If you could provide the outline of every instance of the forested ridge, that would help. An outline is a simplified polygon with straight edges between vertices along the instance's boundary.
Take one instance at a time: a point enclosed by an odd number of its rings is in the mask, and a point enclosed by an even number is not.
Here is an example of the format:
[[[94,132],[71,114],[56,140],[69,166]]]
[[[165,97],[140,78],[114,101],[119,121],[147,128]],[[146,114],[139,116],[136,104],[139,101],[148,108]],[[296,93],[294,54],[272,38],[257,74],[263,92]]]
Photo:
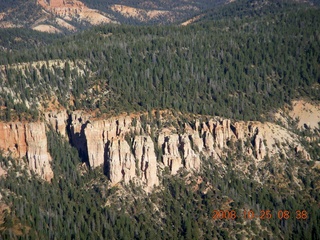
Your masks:
[[[44,92],[58,96],[62,105],[69,108],[66,96],[72,95],[76,97],[75,104],[71,108],[99,109],[103,112],[110,111],[128,111],[172,108],[180,111],[223,116],[231,118],[250,120],[263,118],[262,114],[282,106],[297,97],[306,96],[319,101],[318,87],[320,72],[319,66],[320,58],[319,34],[320,16],[318,9],[302,7],[295,10],[289,8],[287,12],[246,19],[233,19],[225,18],[221,20],[200,22],[186,27],[168,26],[137,27],[129,26],[103,26],[66,38],[48,46],[31,49],[22,49],[18,51],[2,52],[0,56],[0,63],[6,67],[6,72],[2,73],[2,83],[20,96],[22,106],[25,101],[33,103],[41,99]],[[35,66],[25,68],[25,74],[7,65],[22,62],[45,61],[58,59],[67,60],[78,66],[84,74],[80,75],[78,70],[71,71],[64,65],[49,70],[44,64],[37,71]],[[2,92],[2,105],[13,108],[12,95]],[[93,94],[89,89],[97,83],[105,94]],[[25,92],[30,87],[29,92]]]
[[[185,119],[180,119],[179,124],[189,123],[191,113],[247,120],[270,120],[270,114],[297,98],[305,97],[319,102],[320,64],[320,12],[317,7],[285,1],[279,1],[253,12],[249,11],[254,1],[236,1],[230,5],[208,12],[195,23],[187,26],[147,26],[113,25],[101,26],[69,36],[41,34],[37,43],[37,33],[22,30],[19,41],[19,30],[1,30],[0,37],[3,48],[0,52],[0,121],[36,121],[43,117],[43,111],[63,107],[70,111],[82,110],[114,115],[125,112],[145,111],[151,114],[152,109],[178,111],[181,116],[185,113]],[[239,142],[229,142],[219,163],[203,157],[200,173],[191,173],[181,170],[174,177],[165,170],[160,179],[161,184],[148,194],[135,184],[111,186],[108,178],[101,169],[90,169],[82,162],[76,149],[60,135],[47,126],[48,150],[52,158],[54,177],[50,183],[44,181],[9,156],[0,153],[0,166],[8,172],[0,181],[0,238],[11,239],[247,239],[320,239],[320,214],[319,210],[320,194],[320,172],[314,161],[319,159],[319,140],[313,142],[303,141],[304,146],[310,154],[311,160],[307,161],[291,148],[287,158],[272,159],[267,155],[263,160],[265,168],[258,168],[254,159],[241,155],[243,145]],[[255,212],[258,216],[261,210],[271,210],[272,219],[250,219],[244,217],[243,210]],[[236,219],[213,219],[214,210],[236,210]],[[306,139],[319,135],[319,129],[300,131],[295,129],[297,136]],[[170,129],[172,123],[152,121],[145,117],[142,124],[162,124]],[[290,211],[290,219],[279,219],[278,211]],[[296,219],[296,211],[307,211],[307,219]],[[247,165],[247,173],[238,169],[240,164]],[[266,177],[262,184],[256,176]],[[23,158],[24,165],[29,163]]]

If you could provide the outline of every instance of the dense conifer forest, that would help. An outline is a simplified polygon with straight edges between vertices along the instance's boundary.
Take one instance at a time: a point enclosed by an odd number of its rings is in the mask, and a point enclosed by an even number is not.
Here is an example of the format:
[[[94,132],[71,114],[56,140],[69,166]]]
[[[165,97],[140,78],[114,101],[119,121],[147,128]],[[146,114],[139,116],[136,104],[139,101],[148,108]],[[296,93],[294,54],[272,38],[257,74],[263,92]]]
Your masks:
[[[320,101],[320,12],[317,7],[301,4],[278,1],[252,12],[253,5],[238,1],[228,6],[207,12],[197,22],[187,26],[149,26],[111,25],[101,26],[69,36],[44,34],[14,29],[0,31],[0,97],[0,121],[26,120],[38,121],[50,102],[70,110],[82,109],[115,115],[123,112],[148,111],[155,109],[170,109],[178,112],[220,116],[241,120],[270,120],[270,114],[297,98],[306,97],[316,101]],[[0,238],[5,239],[246,239],[320,239],[320,216],[319,169],[311,167],[315,163],[302,160],[293,154],[285,165],[286,187],[280,185],[277,177],[281,171],[271,160],[268,169],[256,169],[252,159],[239,155],[238,145],[230,146],[227,156],[221,159],[226,169],[219,168],[209,159],[203,158],[202,171],[191,177],[189,172],[181,171],[175,176],[164,173],[161,179],[161,185],[148,195],[139,186],[131,185],[110,187],[108,180],[101,169],[89,170],[82,162],[74,148],[53,130],[48,130],[47,135],[54,176],[51,183],[45,182],[16,163],[14,159],[0,155],[1,165],[8,168],[7,176],[0,179],[0,200],[10,207],[0,219]],[[238,213],[235,219],[213,219],[214,210],[228,207]],[[264,210],[272,210],[272,219],[246,218],[244,211],[253,211],[258,215]],[[246,161],[250,166],[250,174],[246,175],[234,168],[238,161]],[[275,176],[262,186],[253,176],[262,172]],[[292,173],[295,167],[299,167],[298,178],[304,182],[301,190],[292,179]],[[306,143],[314,160],[319,157],[319,145]],[[279,211],[290,211],[290,219],[278,218]],[[296,218],[297,211],[307,211],[308,219]],[[199,184],[194,180],[198,177],[204,180]],[[296,130],[299,135],[312,134]]]
[[[94,109],[98,108],[102,111],[125,111],[148,110],[155,108],[165,109],[170,108],[185,112],[215,115],[247,120],[262,119],[269,111],[282,106],[297,97],[306,96],[319,101],[318,87],[320,76],[319,62],[320,56],[319,35],[320,23],[319,10],[299,5],[297,8],[283,7],[283,11],[278,11],[274,14],[264,13],[260,16],[244,18],[225,18],[213,21],[204,20],[186,27],[168,26],[137,27],[129,26],[104,26],[56,41],[48,46],[2,52],[0,56],[0,63],[7,69],[2,74],[2,84],[13,90],[17,96],[1,92],[1,105],[8,106],[7,110],[13,107],[13,98],[19,98],[21,107],[25,113],[24,103],[28,101],[29,105],[35,104],[44,92],[57,96],[61,104],[66,107]],[[39,67],[27,65],[24,70],[12,68],[9,64],[55,60],[67,61],[61,66],[51,69],[45,64]],[[87,90],[98,84],[102,86],[102,93],[97,94]],[[76,98],[74,106],[69,106],[66,97],[72,95]],[[77,70],[71,71],[68,67],[71,63],[82,71],[81,76]],[[5,119],[4,112],[1,119]]]

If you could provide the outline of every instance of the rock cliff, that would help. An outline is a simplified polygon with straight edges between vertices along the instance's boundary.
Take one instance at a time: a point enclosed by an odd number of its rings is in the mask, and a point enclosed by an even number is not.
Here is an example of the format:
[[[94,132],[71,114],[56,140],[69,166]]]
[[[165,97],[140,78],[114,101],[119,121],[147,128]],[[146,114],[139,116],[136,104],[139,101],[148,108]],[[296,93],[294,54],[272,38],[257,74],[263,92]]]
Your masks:
[[[243,153],[259,161],[263,160],[267,155],[272,156],[282,153],[283,149],[278,148],[275,143],[284,141],[293,146],[300,146],[299,151],[303,152],[304,156],[308,156],[294,134],[281,127],[271,123],[249,122],[232,122],[228,119],[210,119],[205,122],[196,121],[185,124],[180,134],[177,128],[171,127],[159,128],[143,122],[140,117],[119,116],[103,120],[95,120],[83,114],[83,116],[72,117],[71,129],[78,126],[76,131],[72,131],[73,135],[82,136],[83,140],[77,145],[77,141],[73,141],[78,149],[87,151],[89,165],[93,168],[103,166],[112,183],[115,184],[121,181],[127,182],[132,181],[139,183],[150,189],[154,185],[158,185],[157,169],[167,167],[172,174],[176,174],[181,168],[191,171],[199,171],[201,167],[201,155],[219,162],[231,145],[238,141],[243,146]],[[157,159],[155,152],[157,148],[163,154]],[[155,138],[150,137],[151,132],[156,133]],[[249,144],[245,148],[245,142]]]
[[[16,158],[26,158],[28,162],[29,169],[33,171],[44,179],[48,181],[52,180],[53,174],[50,163],[51,157],[47,150],[47,142],[45,126],[45,122],[27,123],[22,123],[18,122],[10,123],[6,123],[0,122],[0,148],[4,153],[6,155],[10,155]]]
[[[52,111],[45,114],[45,116],[46,122],[47,122],[59,133],[64,137],[66,137],[67,133],[67,125],[68,115],[66,111],[66,110],[57,111],[56,109],[56,111]]]
[[[113,184],[117,183],[123,180],[126,183],[128,183],[135,178],[136,172],[135,159],[128,144],[125,140],[115,139],[110,141],[106,150],[107,155],[106,157],[107,173],[110,179]]]
[[[200,171],[203,158],[218,162],[227,154],[228,150],[239,151],[258,162],[268,157],[283,155],[293,149],[307,160],[311,158],[299,142],[296,135],[284,128],[272,123],[248,122],[232,122],[228,119],[213,118],[205,121],[191,120],[183,123],[182,127],[178,127],[178,118],[168,125],[165,116],[161,120],[166,127],[160,127],[155,120],[138,114],[134,116],[125,115],[103,119],[97,119],[84,112],[78,111],[68,115],[65,111],[53,111],[45,115],[46,122],[77,148],[82,159],[92,168],[102,167],[113,185],[123,181],[125,183],[133,182],[144,187],[148,192],[159,183],[159,171],[167,167],[171,174],[175,174],[182,168],[195,172]],[[15,157],[20,158],[27,157],[29,168],[47,180],[51,179],[53,175],[50,166],[51,158],[47,151],[47,142],[45,132],[45,123],[0,123],[0,148],[4,150],[6,154],[11,154]],[[240,148],[235,149],[235,143]]]
[[[143,183],[149,189],[153,187],[154,185],[158,185],[159,181],[157,175],[157,157],[156,157],[154,144],[150,136],[144,135],[146,136],[135,136],[134,141],[133,147],[134,151],[134,155],[136,159],[137,167],[137,174],[140,179]]]

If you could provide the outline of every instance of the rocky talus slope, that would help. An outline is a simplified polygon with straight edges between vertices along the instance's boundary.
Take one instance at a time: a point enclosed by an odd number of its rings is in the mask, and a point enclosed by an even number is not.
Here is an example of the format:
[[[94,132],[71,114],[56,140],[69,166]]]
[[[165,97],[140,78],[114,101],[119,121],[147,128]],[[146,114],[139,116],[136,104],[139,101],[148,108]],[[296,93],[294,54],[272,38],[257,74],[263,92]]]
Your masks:
[[[200,117],[183,121],[179,117],[175,118],[169,113],[164,113],[158,119],[154,116],[148,118],[146,114],[124,115],[102,119],[95,118],[86,113],[78,111],[69,114],[65,111],[53,111],[45,115],[45,122],[25,123],[16,122],[12,123],[0,123],[0,147],[4,152],[18,158],[27,158],[29,168],[46,180],[50,180],[53,175],[50,165],[51,158],[47,150],[46,127],[50,125],[73,145],[77,148],[81,157],[92,168],[102,167],[113,185],[122,181],[127,183],[131,181],[142,186],[149,192],[154,186],[159,184],[160,173],[166,169],[175,175],[179,169],[184,168],[189,171],[200,171],[203,159],[208,159],[219,164],[221,158],[225,156],[229,150],[241,151],[241,153],[255,160],[258,164],[266,158],[276,157],[280,155],[287,157],[290,151],[299,152],[304,159],[310,160],[309,155],[299,141],[296,135],[284,128],[272,123],[250,122],[233,122],[229,119],[213,118],[200,121]]]

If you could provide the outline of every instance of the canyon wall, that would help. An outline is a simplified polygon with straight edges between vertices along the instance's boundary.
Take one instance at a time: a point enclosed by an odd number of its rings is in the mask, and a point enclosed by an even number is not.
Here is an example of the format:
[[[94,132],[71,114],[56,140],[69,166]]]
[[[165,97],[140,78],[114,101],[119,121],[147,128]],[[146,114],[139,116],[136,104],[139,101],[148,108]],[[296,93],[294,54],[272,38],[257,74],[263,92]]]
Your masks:
[[[193,120],[184,123],[178,127],[178,119],[175,119],[173,124],[160,127],[152,119],[146,120],[146,117],[125,115],[103,119],[96,119],[80,110],[68,115],[66,111],[56,111],[45,114],[46,123],[50,125],[75,147],[77,148],[82,159],[92,168],[102,167],[113,186],[122,181],[126,183],[133,182],[144,187],[148,191],[159,184],[159,170],[167,168],[171,174],[175,174],[182,168],[191,171],[200,171],[202,157],[218,162],[226,154],[228,149],[239,151],[253,158],[258,162],[262,160],[267,156],[285,155],[291,148],[301,152],[306,159],[310,158],[308,154],[300,144],[296,135],[284,128],[272,123],[250,122],[237,122],[231,123],[230,119],[213,118],[203,122]],[[0,123],[0,147],[6,153],[18,158],[27,157],[29,168],[45,179],[50,180],[53,176],[50,164],[51,158],[47,151],[47,142],[44,122],[39,123]],[[167,121],[165,117],[160,121],[164,123]]]
[[[34,172],[44,179],[48,181],[52,180],[53,174],[50,163],[51,157],[47,149],[47,142],[45,124],[44,122],[26,123],[15,122],[13,123],[6,123],[0,122],[0,148],[5,155],[10,155],[15,158],[26,158],[30,170]]]
[[[87,160],[91,168],[103,167],[112,184],[116,184],[121,181],[128,183],[132,181],[143,186],[147,189],[159,184],[158,169],[163,169],[167,167],[171,174],[175,174],[182,168],[191,171],[199,171],[201,167],[201,156],[219,162],[221,157],[226,155],[227,149],[234,149],[236,143],[241,146],[242,153],[254,158],[257,162],[262,161],[267,155],[271,157],[275,155],[284,154],[294,148],[302,151],[305,158],[310,158],[299,142],[295,134],[273,123],[247,122],[238,121],[233,123],[228,119],[215,118],[202,123],[198,120],[185,123],[182,129],[174,127],[159,127],[150,120],[141,120],[140,116],[133,117],[127,116],[122,116],[96,120],[85,114],[77,113],[71,116],[70,129],[71,141],[78,150],[87,153]],[[278,145],[285,142],[286,145]]]

